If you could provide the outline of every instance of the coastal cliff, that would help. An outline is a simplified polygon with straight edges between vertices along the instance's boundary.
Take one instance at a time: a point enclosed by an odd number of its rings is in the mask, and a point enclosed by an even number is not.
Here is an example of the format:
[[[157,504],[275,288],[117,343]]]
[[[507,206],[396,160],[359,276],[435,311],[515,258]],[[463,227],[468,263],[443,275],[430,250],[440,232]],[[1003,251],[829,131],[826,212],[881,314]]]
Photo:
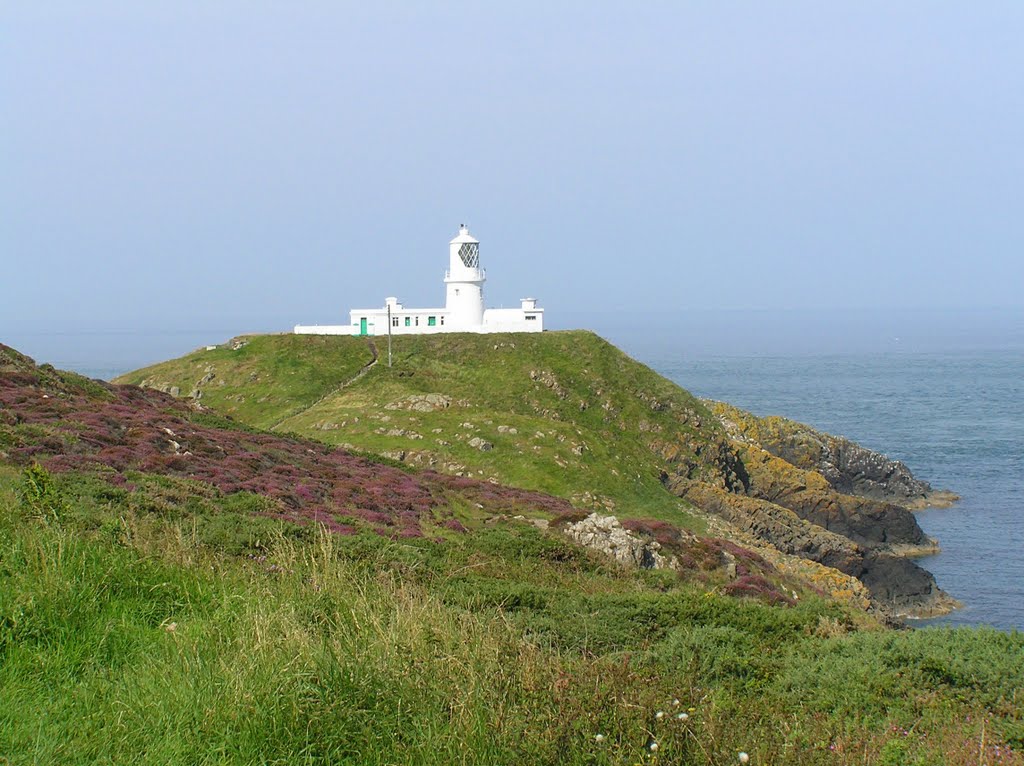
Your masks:
[[[909,508],[954,497],[935,493],[901,464],[849,442],[782,419],[762,419],[723,404],[702,402],[589,332],[559,332],[533,336],[425,336],[404,338],[396,344],[394,368],[383,366],[371,339],[249,336],[124,376],[119,380],[190,395],[193,401],[262,428],[299,433],[334,445],[380,454],[409,465],[546,492],[567,499],[577,508],[636,519],[653,518],[700,530],[710,514],[788,556],[814,561],[860,579],[869,590],[875,607],[900,615],[930,615],[950,610],[956,603],[938,588],[930,574],[908,558],[936,551],[938,545],[923,533]]]

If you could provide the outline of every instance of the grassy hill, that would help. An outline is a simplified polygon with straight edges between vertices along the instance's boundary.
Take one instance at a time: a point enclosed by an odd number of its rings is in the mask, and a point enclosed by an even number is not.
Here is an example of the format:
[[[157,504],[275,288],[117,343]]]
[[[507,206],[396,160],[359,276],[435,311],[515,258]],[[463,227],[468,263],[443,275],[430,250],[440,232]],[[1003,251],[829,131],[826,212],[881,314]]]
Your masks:
[[[538,334],[408,336],[394,339],[393,366],[386,365],[386,338],[275,335],[246,337],[122,376],[118,381],[174,392],[251,425],[298,434],[337,446],[381,455],[408,465],[549,493],[569,500],[575,507],[611,513],[622,519],[658,519],[701,532],[710,513],[781,552],[833,566],[865,582],[876,604],[899,614],[928,615],[947,611],[956,603],[939,589],[930,574],[901,555],[936,550],[890,482],[843,481],[853,472],[887,464],[880,456],[844,441],[838,448],[824,442],[811,461],[810,442],[826,438],[800,426],[798,444],[752,416],[718,405],[716,411],[589,331],[566,331]],[[823,473],[836,452],[859,457]],[[924,496],[904,467],[910,493]],[[869,488],[873,496],[845,495],[855,487]],[[849,592],[845,582],[826,585],[833,592]]]
[[[753,764],[1021,764],[1024,731],[1018,693],[1024,681],[1024,636],[987,630],[892,631],[778,570],[755,553],[722,540],[682,536],[688,566],[680,571],[632,569],[569,541],[556,526],[579,515],[563,499],[470,478],[420,471],[332,449],[315,441],[248,428],[156,391],[110,385],[55,370],[0,346],[0,763],[278,764],[729,764],[745,751]],[[673,525],[649,519],[646,528],[667,540]],[[547,532],[516,515],[554,521]]]
[[[154,376],[168,379],[159,387],[176,395],[187,396],[200,392],[210,406],[260,428],[270,428],[290,416],[307,409],[323,396],[349,381],[375,359],[370,345],[351,338],[285,335],[261,335],[242,338],[207,350],[198,351],[182,359],[163,363],[129,374],[116,382],[141,384],[143,380],[154,382]]]
[[[574,331],[511,336],[459,335],[405,337],[394,340],[393,368],[386,365],[386,340],[345,337],[258,336],[149,367],[119,378],[119,382],[200,394],[199,403],[250,424],[393,457],[406,463],[494,480],[570,498],[577,506],[612,511],[621,516],[651,516],[700,525],[680,513],[687,506],[663,486],[662,473],[670,464],[688,476],[723,484],[725,433],[702,403],[590,332]],[[378,353],[384,355],[361,378],[356,376]]]

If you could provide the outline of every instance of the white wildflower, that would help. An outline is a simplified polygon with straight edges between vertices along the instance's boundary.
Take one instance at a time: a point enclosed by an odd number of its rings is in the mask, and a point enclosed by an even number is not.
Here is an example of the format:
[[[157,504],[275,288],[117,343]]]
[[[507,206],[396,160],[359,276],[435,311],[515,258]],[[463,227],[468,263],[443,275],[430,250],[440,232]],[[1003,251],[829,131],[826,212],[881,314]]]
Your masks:
[[[739,762],[743,764],[747,764],[750,759],[749,755],[745,752],[740,752],[738,755]]]

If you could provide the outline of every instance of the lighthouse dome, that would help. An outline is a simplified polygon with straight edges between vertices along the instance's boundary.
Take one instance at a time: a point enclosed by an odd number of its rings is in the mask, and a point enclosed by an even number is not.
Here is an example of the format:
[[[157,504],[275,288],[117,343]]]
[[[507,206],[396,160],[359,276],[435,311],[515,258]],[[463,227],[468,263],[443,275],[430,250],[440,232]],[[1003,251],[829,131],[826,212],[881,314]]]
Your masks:
[[[462,244],[464,243],[479,244],[479,241],[470,234],[465,224],[461,224],[458,234],[450,242],[450,244]]]

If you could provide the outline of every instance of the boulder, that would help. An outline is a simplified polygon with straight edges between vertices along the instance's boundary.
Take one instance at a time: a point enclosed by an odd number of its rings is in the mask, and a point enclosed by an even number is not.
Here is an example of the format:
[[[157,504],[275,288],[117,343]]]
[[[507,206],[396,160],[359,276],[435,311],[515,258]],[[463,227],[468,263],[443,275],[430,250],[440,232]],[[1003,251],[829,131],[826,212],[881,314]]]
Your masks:
[[[659,542],[644,540],[624,528],[616,517],[593,513],[578,522],[567,524],[564,528],[564,533],[579,544],[598,551],[613,558],[623,564],[644,569],[656,569],[677,568],[678,564],[675,557],[662,555]]]
[[[479,437],[474,437],[467,442],[470,446],[480,450],[481,451],[490,451],[494,446],[493,444]]]
[[[393,402],[386,404],[384,408],[388,410],[409,410],[423,412],[430,412],[450,407],[452,403],[451,398],[442,394],[434,393],[414,394]]]

